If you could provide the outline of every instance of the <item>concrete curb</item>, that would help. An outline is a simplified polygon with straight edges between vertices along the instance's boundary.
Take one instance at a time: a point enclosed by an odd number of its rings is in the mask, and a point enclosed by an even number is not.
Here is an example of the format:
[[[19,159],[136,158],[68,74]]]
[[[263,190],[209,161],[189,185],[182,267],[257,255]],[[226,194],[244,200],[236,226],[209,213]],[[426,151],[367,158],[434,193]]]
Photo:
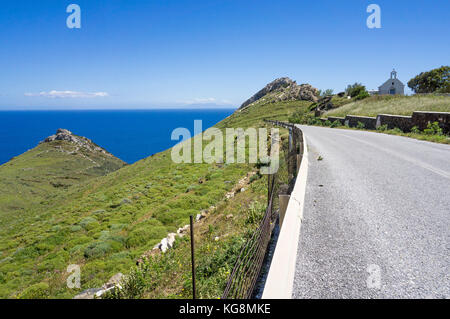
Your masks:
[[[297,252],[301,225],[303,217],[304,201],[306,189],[306,184],[308,172],[308,152],[305,135],[303,133],[304,152],[302,161],[297,178],[286,212],[282,228],[281,228],[278,240],[270,267],[263,294],[261,299],[291,299],[292,297],[294,279],[297,256]]]

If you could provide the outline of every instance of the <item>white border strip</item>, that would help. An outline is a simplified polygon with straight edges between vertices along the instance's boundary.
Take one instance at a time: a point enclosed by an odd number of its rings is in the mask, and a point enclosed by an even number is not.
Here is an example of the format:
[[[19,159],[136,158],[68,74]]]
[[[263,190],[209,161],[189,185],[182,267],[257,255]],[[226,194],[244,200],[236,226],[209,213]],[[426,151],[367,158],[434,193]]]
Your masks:
[[[291,299],[292,295],[297,256],[297,252],[300,234],[300,230],[303,217],[304,201],[306,189],[306,185],[308,170],[308,152],[305,135],[303,133],[304,152],[299,172],[286,212],[273,257],[262,297],[262,299]]]

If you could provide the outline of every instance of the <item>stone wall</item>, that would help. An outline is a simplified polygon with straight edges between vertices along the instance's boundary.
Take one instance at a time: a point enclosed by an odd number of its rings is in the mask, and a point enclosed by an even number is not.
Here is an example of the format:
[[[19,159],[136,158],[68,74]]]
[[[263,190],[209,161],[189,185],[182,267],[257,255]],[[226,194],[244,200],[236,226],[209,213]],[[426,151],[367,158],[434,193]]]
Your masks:
[[[400,128],[401,130],[405,132],[409,132],[414,125],[413,125],[411,116],[401,116],[395,115],[381,114],[377,116],[376,127],[377,128],[386,124],[388,129]]]
[[[450,134],[450,112],[423,112],[415,111],[412,116],[412,121],[413,125],[418,127],[421,131],[427,128],[428,123],[438,122],[440,126],[445,134]]]
[[[435,112],[415,111],[412,116],[391,115],[387,114],[381,114],[376,117],[370,117],[347,115],[345,118],[337,117],[320,118],[323,124],[327,120],[331,122],[340,121],[342,125],[347,125],[350,127],[356,127],[359,122],[363,123],[365,128],[374,130],[383,125],[387,125],[388,129],[398,128],[405,132],[411,131],[412,127],[417,126],[422,131],[428,127],[428,123],[438,122],[444,133],[445,134],[450,134],[450,112]]]
[[[345,125],[345,118],[341,117],[328,117],[328,120],[333,123],[333,122],[338,121],[342,124],[340,125]]]
[[[373,117],[355,116],[351,115],[347,115],[345,118],[345,124],[346,124],[350,127],[355,127],[359,124],[357,123],[360,122],[364,124],[364,128],[369,129],[376,129],[377,118]]]

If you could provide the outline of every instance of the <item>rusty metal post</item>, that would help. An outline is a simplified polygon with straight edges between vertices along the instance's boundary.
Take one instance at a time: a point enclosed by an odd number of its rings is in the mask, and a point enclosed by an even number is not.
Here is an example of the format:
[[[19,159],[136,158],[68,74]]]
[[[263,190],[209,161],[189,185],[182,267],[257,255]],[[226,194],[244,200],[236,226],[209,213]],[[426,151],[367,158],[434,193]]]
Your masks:
[[[196,288],[195,269],[195,259],[194,240],[194,228],[193,217],[191,214],[190,219],[190,227],[191,247],[191,255],[192,275],[192,283],[193,295],[193,299],[196,299]]]

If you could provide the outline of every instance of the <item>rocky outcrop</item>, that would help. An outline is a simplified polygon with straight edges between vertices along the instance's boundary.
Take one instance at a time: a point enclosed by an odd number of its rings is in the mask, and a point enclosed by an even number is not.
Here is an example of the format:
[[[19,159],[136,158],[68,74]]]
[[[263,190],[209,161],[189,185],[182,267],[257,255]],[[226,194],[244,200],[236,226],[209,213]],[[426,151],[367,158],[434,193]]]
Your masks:
[[[317,105],[316,110],[325,111],[330,110],[334,108],[332,101],[333,96],[325,96],[319,100]]]
[[[283,77],[275,80],[268,84],[249,99],[243,103],[239,109],[242,109],[263,98],[266,97],[268,102],[276,102],[285,101],[304,100],[313,102],[317,102],[319,93],[317,89],[308,84],[297,85],[296,81],[294,81],[287,77]]]
[[[82,148],[92,152],[96,152],[111,156],[113,156],[105,150],[94,143],[88,138],[75,135],[70,131],[66,129],[58,129],[55,134],[48,137],[43,141],[39,144],[46,143],[50,143],[56,141],[66,141],[75,144],[78,148]]]

